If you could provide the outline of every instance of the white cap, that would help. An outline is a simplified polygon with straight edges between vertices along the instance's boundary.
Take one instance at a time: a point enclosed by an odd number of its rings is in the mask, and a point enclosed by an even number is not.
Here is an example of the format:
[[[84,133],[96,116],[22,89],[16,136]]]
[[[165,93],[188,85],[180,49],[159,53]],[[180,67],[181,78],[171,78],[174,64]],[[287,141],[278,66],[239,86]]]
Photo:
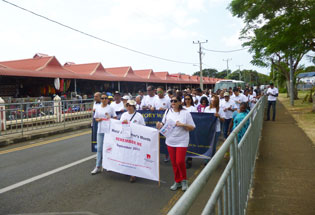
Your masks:
[[[124,100],[129,100],[131,98],[127,95],[125,95],[121,98]]]

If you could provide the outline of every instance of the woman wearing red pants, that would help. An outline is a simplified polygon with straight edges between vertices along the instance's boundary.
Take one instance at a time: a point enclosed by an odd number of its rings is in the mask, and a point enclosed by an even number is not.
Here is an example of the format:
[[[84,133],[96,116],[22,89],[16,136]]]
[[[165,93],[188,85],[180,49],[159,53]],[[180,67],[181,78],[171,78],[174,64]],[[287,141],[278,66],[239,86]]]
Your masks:
[[[170,134],[166,138],[166,143],[170,157],[173,168],[175,179],[175,183],[169,188],[174,191],[181,187],[183,191],[187,190],[188,186],[186,174],[185,158],[189,142],[189,131],[194,130],[195,126],[194,122],[190,113],[190,112],[184,109],[181,104],[181,97],[171,97],[171,108],[165,112],[162,122],[157,122],[157,128],[160,129],[169,119],[176,123],[174,128]]]

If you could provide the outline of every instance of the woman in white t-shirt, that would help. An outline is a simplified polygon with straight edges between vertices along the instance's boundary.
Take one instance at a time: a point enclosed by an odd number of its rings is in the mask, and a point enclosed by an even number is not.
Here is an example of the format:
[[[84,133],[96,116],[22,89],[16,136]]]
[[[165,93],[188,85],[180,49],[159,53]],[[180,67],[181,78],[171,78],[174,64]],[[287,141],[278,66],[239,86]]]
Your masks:
[[[189,94],[187,94],[184,98],[183,108],[189,111],[190,112],[198,112],[196,107],[194,105],[193,99],[191,95]]]
[[[173,121],[175,124],[175,126],[171,132],[166,138],[166,143],[167,147],[170,157],[173,168],[175,179],[175,183],[169,188],[174,191],[181,187],[183,191],[187,190],[188,186],[186,172],[185,159],[188,146],[189,142],[189,131],[194,130],[195,124],[189,111],[182,108],[181,101],[181,97],[177,96],[178,97],[172,97],[171,102],[171,108],[165,112],[162,122],[158,122],[156,126],[159,130],[164,124],[169,121]]]
[[[194,106],[193,97],[189,94],[187,94],[184,98],[184,104],[183,108],[190,112],[198,112],[196,107]],[[192,167],[192,158],[190,157],[189,156],[186,160],[186,168],[188,169]]]
[[[216,147],[219,137],[221,133],[221,122],[224,122],[224,113],[222,109],[220,107],[219,101],[220,101],[218,96],[213,96],[211,100],[210,106],[205,109],[205,112],[208,113],[214,113],[214,117],[215,115],[217,117],[216,126],[216,130],[214,143],[212,149],[210,156],[212,158],[214,155],[216,151]]]
[[[121,117],[120,120],[122,123],[134,123],[139,124],[145,126],[145,122],[143,117],[141,113],[136,112],[136,102],[133,100],[128,100],[126,104],[126,106],[127,112],[124,112]],[[136,181],[136,177],[135,176],[131,176],[130,178],[130,182],[132,183]]]
[[[109,105],[108,104],[108,98],[106,94],[102,94],[101,97],[101,102],[102,104],[98,107],[96,108],[94,118],[95,116],[95,120],[98,122],[97,139],[97,155],[96,166],[91,173],[93,175],[98,173],[101,171],[102,161],[103,144],[104,140],[105,133],[109,133],[110,123],[110,118],[116,118],[116,114],[113,108]]]

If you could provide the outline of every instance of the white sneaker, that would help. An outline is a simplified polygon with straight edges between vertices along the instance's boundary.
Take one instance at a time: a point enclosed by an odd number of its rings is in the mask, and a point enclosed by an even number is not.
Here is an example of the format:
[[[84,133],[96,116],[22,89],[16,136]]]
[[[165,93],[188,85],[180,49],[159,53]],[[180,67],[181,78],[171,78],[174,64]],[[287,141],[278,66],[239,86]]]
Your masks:
[[[91,170],[91,174],[94,175],[100,172],[101,172],[101,168],[97,167],[96,166],[93,170],[92,172]]]
[[[181,183],[182,191],[186,191],[188,188],[188,184],[187,180],[183,180]]]

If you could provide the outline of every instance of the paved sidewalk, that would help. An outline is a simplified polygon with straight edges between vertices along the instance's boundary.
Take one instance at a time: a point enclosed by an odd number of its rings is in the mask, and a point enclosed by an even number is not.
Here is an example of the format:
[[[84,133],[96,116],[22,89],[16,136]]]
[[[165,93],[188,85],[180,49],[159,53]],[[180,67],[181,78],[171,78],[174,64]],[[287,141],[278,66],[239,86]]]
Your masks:
[[[256,164],[252,196],[249,201],[247,214],[252,215],[260,214],[269,215],[290,214],[315,215],[315,147],[293,118],[281,103],[277,101],[277,114],[276,121],[265,121],[262,134],[262,138],[260,145],[259,157]]]

